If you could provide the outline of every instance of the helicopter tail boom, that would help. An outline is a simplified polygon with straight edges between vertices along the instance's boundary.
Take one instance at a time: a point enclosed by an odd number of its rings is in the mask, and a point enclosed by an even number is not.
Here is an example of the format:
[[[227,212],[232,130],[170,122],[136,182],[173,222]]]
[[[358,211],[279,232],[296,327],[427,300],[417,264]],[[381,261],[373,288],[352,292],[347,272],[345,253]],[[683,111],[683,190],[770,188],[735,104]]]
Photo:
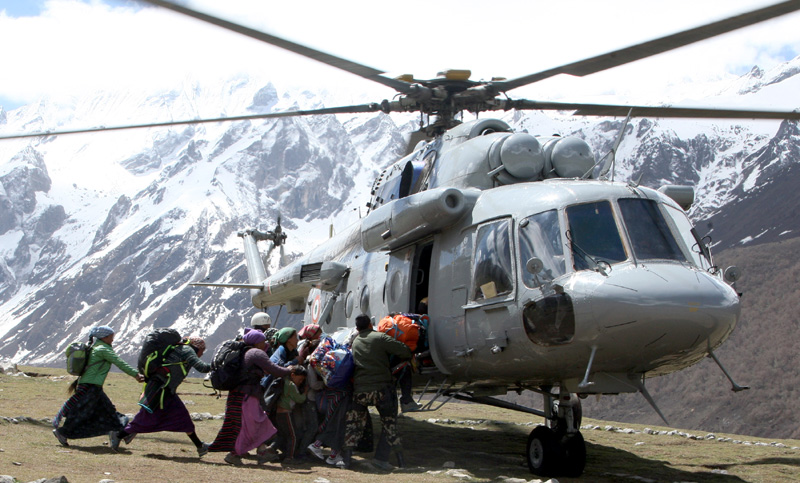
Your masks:
[[[246,230],[237,234],[243,239],[246,264],[248,272],[248,278],[251,284],[259,284],[255,288],[260,289],[264,287],[262,283],[266,277],[266,270],[257,247],[257,239],[255,235],[255,230]]]

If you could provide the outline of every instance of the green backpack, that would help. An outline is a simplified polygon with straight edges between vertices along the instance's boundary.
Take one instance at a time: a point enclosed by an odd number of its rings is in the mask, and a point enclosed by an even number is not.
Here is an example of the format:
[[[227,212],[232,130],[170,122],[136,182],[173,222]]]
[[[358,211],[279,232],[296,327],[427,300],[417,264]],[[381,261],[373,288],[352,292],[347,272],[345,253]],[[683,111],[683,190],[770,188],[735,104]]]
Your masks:
[[[91,346],[86,342],[73,342],[67,346],[66,350],[67,368],[67,372],[72,375],[80,376],[84,371],[87,365],[91,349]]]

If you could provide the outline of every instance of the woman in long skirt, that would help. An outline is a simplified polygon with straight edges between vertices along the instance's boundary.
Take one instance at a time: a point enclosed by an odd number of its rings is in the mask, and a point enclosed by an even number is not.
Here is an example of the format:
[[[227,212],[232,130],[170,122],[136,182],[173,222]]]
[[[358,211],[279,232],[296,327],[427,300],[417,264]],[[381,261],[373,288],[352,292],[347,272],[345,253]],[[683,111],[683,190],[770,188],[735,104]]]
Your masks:
[[[117,450],[121,440],[129,444],[137,434],[165,431],[186,433],[196,448],[199,458],[208,453],[208,444],[201,441],[195,431],[195,426],[187,409],[177,393],[177,388],[192,368],[202,373],[208,373],[211,369],[210,365],[200,360],[205,350],[205,341],[198,337],[189,337],[185,342],[174,347],[165,358],[164,367],[169,373],[169,377],[152,377],[148,383],[159,386],[159,390],[156,394],[155,404],[149,404],[142,407],[131,422],[112,439],[112,449]]]
[[[125,426],[128,418],[117,410],[102,388],[112,363],[124,372],[142,382],[145,378],[117,355],[113,349],[114,330],[107,326],[97,326],[92,329],[89,335],[91,350],[84,373],[70,386],[70,391],[74,393],[64,404],[59,412],[53,420],[54,434],[61,445],[68,446],[68,440],[93,437],[114,434]],[[63,417],[64,426],[58,427]]]
[[[251,376],[244,384],[229,392],[222,426],[215,440],[208,448],[211,452],[228,452],[224,461],[233,465],[241,465],[241,456],[263,444],[275,434],[276,430],[261,406],[264,389],[260,384],[261,378],[268,374],[278,377],[284,377],[291,373],[290,369],[277,366],[270,361],[265,351],[266,345],[266,336],[258,330],[250,330],[243,337],[243,342],[252,348],[245,353],[244,362],[244,371]],[[264,456],[262,451],[258,456]],[[261,457],[258,462],[264,462]]]

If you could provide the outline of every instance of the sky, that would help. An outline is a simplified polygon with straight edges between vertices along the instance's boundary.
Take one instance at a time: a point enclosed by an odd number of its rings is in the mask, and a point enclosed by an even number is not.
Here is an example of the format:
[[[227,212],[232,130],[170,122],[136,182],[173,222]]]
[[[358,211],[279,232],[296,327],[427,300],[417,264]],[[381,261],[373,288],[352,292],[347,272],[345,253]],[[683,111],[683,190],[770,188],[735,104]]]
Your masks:
[[[421,79],[448,68],[471,69],[473,79],[522,76],[665,35],[778,2],[753,0],[660,1],[642,0],[566,0],[555,2],[524,0],[407,0],[403,2],[342,1],[186,0],[187,6],[394,74],[410,73]],[[0,0],[0,91],[0,104],[7,112],[45,97],[59,100],[103,90],[164,91],[187,82],[205,84],[240,73],[273,81],[279,88],[289,86],[373,95],[376,101],[394,96],[393,90],[173,12],[131,0]],[[688,47],[582,78],[560,76],[512,91],[509,95],[544,100],[626,102],[657,102],[676,99],[703,83],[713,90],[757,65],[767,70],[800,54],[800,14],[795,13]]]

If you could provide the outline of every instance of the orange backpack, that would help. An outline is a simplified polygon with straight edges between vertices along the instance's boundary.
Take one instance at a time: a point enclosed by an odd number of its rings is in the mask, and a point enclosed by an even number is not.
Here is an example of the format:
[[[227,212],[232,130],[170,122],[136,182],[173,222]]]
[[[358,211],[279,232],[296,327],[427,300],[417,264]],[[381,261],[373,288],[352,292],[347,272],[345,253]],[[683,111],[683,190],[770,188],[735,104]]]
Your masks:
[[[382,319],[379,324],[377,330],[386,334],[406,344],[413,353],[416,349],[419,338],[419,328],[410,318],[400,314],[398,314],[393,317],[387,316]]]

